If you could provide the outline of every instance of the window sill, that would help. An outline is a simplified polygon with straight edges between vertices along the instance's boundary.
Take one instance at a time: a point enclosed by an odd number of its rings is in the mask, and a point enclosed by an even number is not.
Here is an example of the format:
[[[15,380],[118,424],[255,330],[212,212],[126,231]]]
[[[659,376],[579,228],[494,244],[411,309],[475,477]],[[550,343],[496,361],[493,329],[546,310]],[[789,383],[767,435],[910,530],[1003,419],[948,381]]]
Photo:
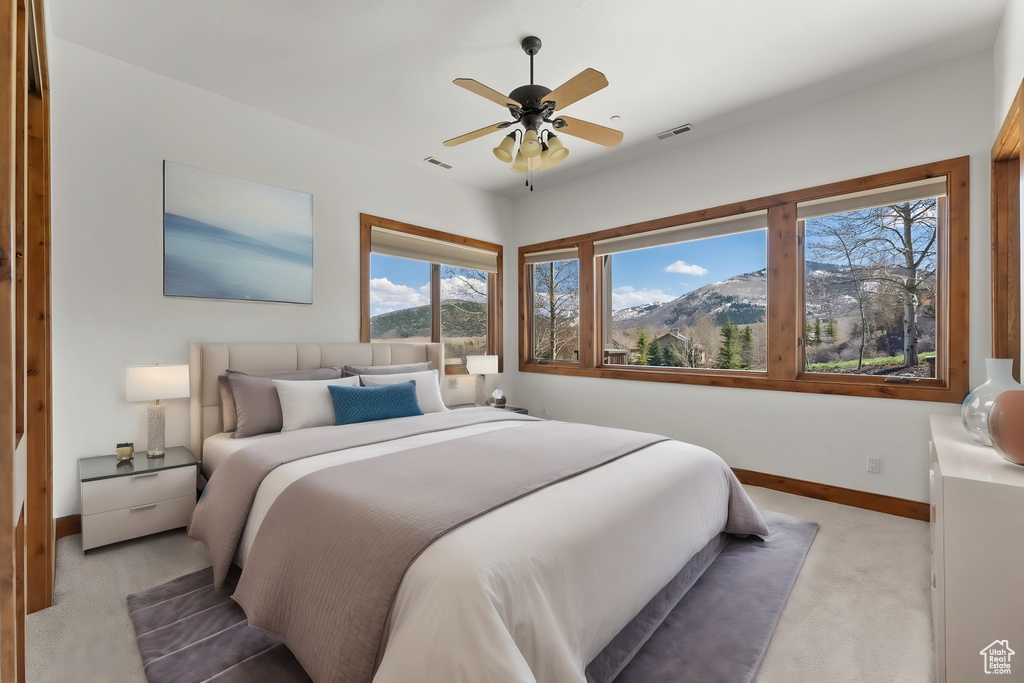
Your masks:
[[[797,378],[770,378],[763,372],[739,371],[710,371],[632,366],[615,366],[605,365],[594,368],[584,368],[575,363],[540,363],[531,361],[520,364],[520,371],[548,374],[640,381],[792,392],[953,403],[961,403],[967,391],[959,394],[939,379],[923,379],[907,383],[887,382],[876,376],[846,376],[826,375],[809,378],[805,374]]]

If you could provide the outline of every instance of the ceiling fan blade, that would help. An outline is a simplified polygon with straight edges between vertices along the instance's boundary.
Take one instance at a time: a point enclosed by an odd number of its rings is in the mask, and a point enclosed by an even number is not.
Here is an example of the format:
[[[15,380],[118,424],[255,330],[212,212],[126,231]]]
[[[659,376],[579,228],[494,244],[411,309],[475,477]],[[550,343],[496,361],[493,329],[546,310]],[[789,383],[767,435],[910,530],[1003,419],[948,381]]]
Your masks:
[[[608,81],[604,74],[589,67],[560,86],[544,97],[544,101],[551,101],[555,102],[556,109],[560,110],[609,85]]]
[[[566,126],[555,129],[559,132],[567,134],[606,146],[610,147],[618,145],[623,140],[623,132],[599,125],[565,116],[557,117],[565,122]]]
[[[509,126],[512,122],[499,122],[455,138],[449,139],[442,144],[447,147],[452,147],[483,136],[491,132],[497,131]]]
[[[521,104],[495,90],[472,79],[465,78],[453,79],[453,83],[472,92],[503,106],[511,105],[517,107],[521,107]]]

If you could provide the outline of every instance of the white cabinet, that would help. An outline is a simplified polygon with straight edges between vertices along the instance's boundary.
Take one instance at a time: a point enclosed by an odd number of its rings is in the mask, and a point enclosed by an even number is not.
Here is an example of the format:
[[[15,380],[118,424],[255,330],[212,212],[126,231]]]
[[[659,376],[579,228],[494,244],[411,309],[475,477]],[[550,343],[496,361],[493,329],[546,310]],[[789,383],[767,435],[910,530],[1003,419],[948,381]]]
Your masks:
[[[936,646],[937,679],[939,683],[967,683],[978,681],[1024,682],[1024,468],[1003,460],[993,449],[973,442],[963,427],[958,416],[932,416],[931,524],[933,612]]]
[[[162,458],[147,459],[145,452],[130,461],[118,461],[111,455],[83,459],[79,461],[82,504],[82,550],[188,525],[196,503],[197,461],[188,450],[182,447],[171,447]]]

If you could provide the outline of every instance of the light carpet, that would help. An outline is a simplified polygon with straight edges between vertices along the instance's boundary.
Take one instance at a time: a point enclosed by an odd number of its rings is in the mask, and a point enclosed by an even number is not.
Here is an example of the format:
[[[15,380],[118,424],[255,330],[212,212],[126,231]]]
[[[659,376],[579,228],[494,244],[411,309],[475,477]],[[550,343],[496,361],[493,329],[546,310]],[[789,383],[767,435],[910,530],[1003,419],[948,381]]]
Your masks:
[[[758,506],[820,523],[820,528],[778,624],[755,681],[761,683],[789,683],[837,681],[863,682],[896,681],[910,683],[934,681],[934,662],[930,614],[928,524],[753,487],[745,487]],[[126,603],[126,596],[210,565],[205,548],[178,530],[81,553],[80,535],[58,541],[55,606],[27,617],[27,670],[29,683],[97,682],[146,683]]]

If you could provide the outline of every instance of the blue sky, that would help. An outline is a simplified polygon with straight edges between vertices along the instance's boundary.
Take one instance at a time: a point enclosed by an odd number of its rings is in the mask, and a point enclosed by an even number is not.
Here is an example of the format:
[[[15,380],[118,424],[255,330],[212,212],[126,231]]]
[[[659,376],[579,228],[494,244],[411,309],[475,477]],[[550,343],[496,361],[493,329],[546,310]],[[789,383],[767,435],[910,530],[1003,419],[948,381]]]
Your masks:
[[[613,309],[626,308],[652,302],[666,302],[708,284],[728,279],[733,276],[766,268],[766,230],[750,232],[692,241],[673,245],[616,254],[612,258],[612,272]]]
[[[766,267],[766,230],[756,231],[693,241],[661,247],[613,255],[613,310],[654,302],[666,302],[708,284]],[[429,266],[422,262],[371,254],[371,315],[429,303]]]
[[[371,317],[386,312],[430,304],[430,268],[428,263],[371,253],[370,310]],[[472,293],[467,291],[462,282],[449,277],[450,273],[447,266],[441,266],[441,289],[442,299],[480,300]],[[479,291],[486,291],[486,275],[479,272],[480,283],[475,287]]]
[[[370,317],[386,312],[429,304],[430,266],[424,262],[379,255],[371,253],[370,258],[371,288]]]

